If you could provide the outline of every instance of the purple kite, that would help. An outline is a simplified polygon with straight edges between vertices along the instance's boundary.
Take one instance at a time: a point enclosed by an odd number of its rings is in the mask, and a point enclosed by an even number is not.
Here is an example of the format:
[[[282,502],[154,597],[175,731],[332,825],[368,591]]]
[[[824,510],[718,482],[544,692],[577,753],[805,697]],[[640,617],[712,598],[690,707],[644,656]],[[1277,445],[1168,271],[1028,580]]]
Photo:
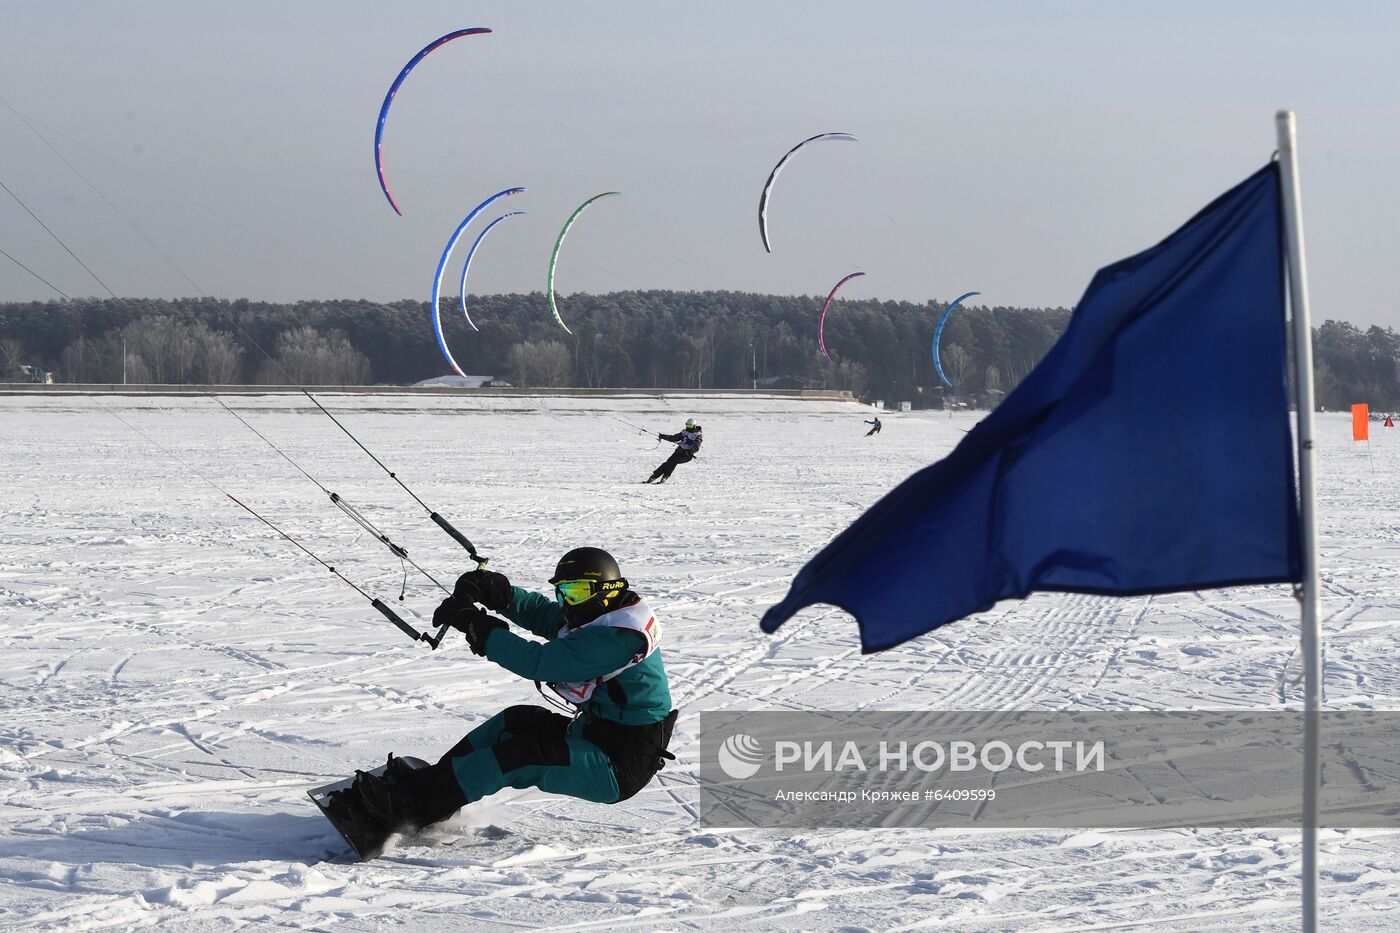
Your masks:
[[[824,321],[829,307],[837,291],[849,280],[866,274],[862,272],[855,272],[845,276],[834,285],[823,304],[819,321],[819,344],[822,352],[828,362],[834,362],[827,351],[824,342]]]

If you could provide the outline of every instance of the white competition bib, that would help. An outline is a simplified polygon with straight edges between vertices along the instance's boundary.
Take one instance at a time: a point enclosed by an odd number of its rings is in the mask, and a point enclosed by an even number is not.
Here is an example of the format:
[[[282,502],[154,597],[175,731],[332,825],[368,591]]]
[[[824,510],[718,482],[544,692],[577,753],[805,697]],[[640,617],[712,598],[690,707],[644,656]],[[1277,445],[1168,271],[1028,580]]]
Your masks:
[[[551,682],[547,685],[564,699],[575,705],[581,705],[589,700],[598,686],[645,660],[659,646],[660,628],[655,616],[641,599],[632,604],[607,613],[575,630],[565,626],[556,637],[560,639],[568,638],[574,633],[592,627],[606,627],[632,630],[642,635],[645,641],[643,648],[625,665],[610,673],[584,682],[564,683]]]

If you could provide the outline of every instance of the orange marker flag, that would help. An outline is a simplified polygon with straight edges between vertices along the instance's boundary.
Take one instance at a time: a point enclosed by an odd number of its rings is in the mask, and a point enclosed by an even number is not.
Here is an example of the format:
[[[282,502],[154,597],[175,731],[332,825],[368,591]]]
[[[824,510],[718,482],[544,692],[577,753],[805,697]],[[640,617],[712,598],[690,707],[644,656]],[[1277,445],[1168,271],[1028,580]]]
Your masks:
[[[1364,441],[1369,439],[1369,409],[1366,403],[1352,405],[1353,435],[1354,441]]]

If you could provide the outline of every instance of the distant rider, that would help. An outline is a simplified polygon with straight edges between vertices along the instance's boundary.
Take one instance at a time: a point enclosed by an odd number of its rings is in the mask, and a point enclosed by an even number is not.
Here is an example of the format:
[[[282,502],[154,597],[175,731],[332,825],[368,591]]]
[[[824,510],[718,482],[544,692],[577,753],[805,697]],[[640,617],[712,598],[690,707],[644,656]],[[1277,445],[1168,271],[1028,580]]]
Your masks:
[[[698,452],[703,442],[702,428],[692,419],[688,419],[683,430],[675,434],[657,434],[658,439],[677,443],[677,447],[666,461],[655,470],[645,483],[666,483],[677,465],[691,461]]]
[[[869,420],[862,422],[864,423],[873,425],[873,427],[867,432],[866,437],[880,433],[882,425],[877,415],[873,420]]]
[[[511,706],[473,729],[433,766],[415,770],[391,754],[383,777],[359,771],[352,789],[332,794],[332,815],[350,823],[360,851],[370,859],[379,853],[392,832],[417,829],[449,817],[461,807],[508,787],[529,788],[609,804],[629,799],[645,786],[663,765],[676,717],[658,644],[660,633],[654,614],[623,576],[613,556],[596,547],[581,547],[564,554],[555,569],[553,598],[513,586],[503,574],[480,569],[464,574],[434,614],[433,621],[464,632],[472,652],[539,686],[544,684],[574,711],[570,717],[533,705]],[[541,638],[542,642],[519,637],[503,620],[480,609],[480,605]]]

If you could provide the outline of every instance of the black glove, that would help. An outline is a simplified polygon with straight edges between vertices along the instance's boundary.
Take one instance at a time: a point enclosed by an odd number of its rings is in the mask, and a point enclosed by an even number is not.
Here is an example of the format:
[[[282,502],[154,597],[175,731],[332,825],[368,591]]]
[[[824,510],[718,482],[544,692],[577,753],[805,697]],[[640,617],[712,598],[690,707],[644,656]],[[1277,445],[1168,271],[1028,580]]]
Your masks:
[[[505,621],[490,615],[471,603],[460,600],[456,596],[445,598],[433,614],[433,625],[438,626],[447,625],[464,633],[469,646],[474,654],[481,656],[486,655],[486,643],[493,631],[509,627]]]
[[[479,568],[458,577],[452,597],[464,603],[477,603],[492,611],[504,612],[509,609],[513,595],[513,589],[506,575]]]

